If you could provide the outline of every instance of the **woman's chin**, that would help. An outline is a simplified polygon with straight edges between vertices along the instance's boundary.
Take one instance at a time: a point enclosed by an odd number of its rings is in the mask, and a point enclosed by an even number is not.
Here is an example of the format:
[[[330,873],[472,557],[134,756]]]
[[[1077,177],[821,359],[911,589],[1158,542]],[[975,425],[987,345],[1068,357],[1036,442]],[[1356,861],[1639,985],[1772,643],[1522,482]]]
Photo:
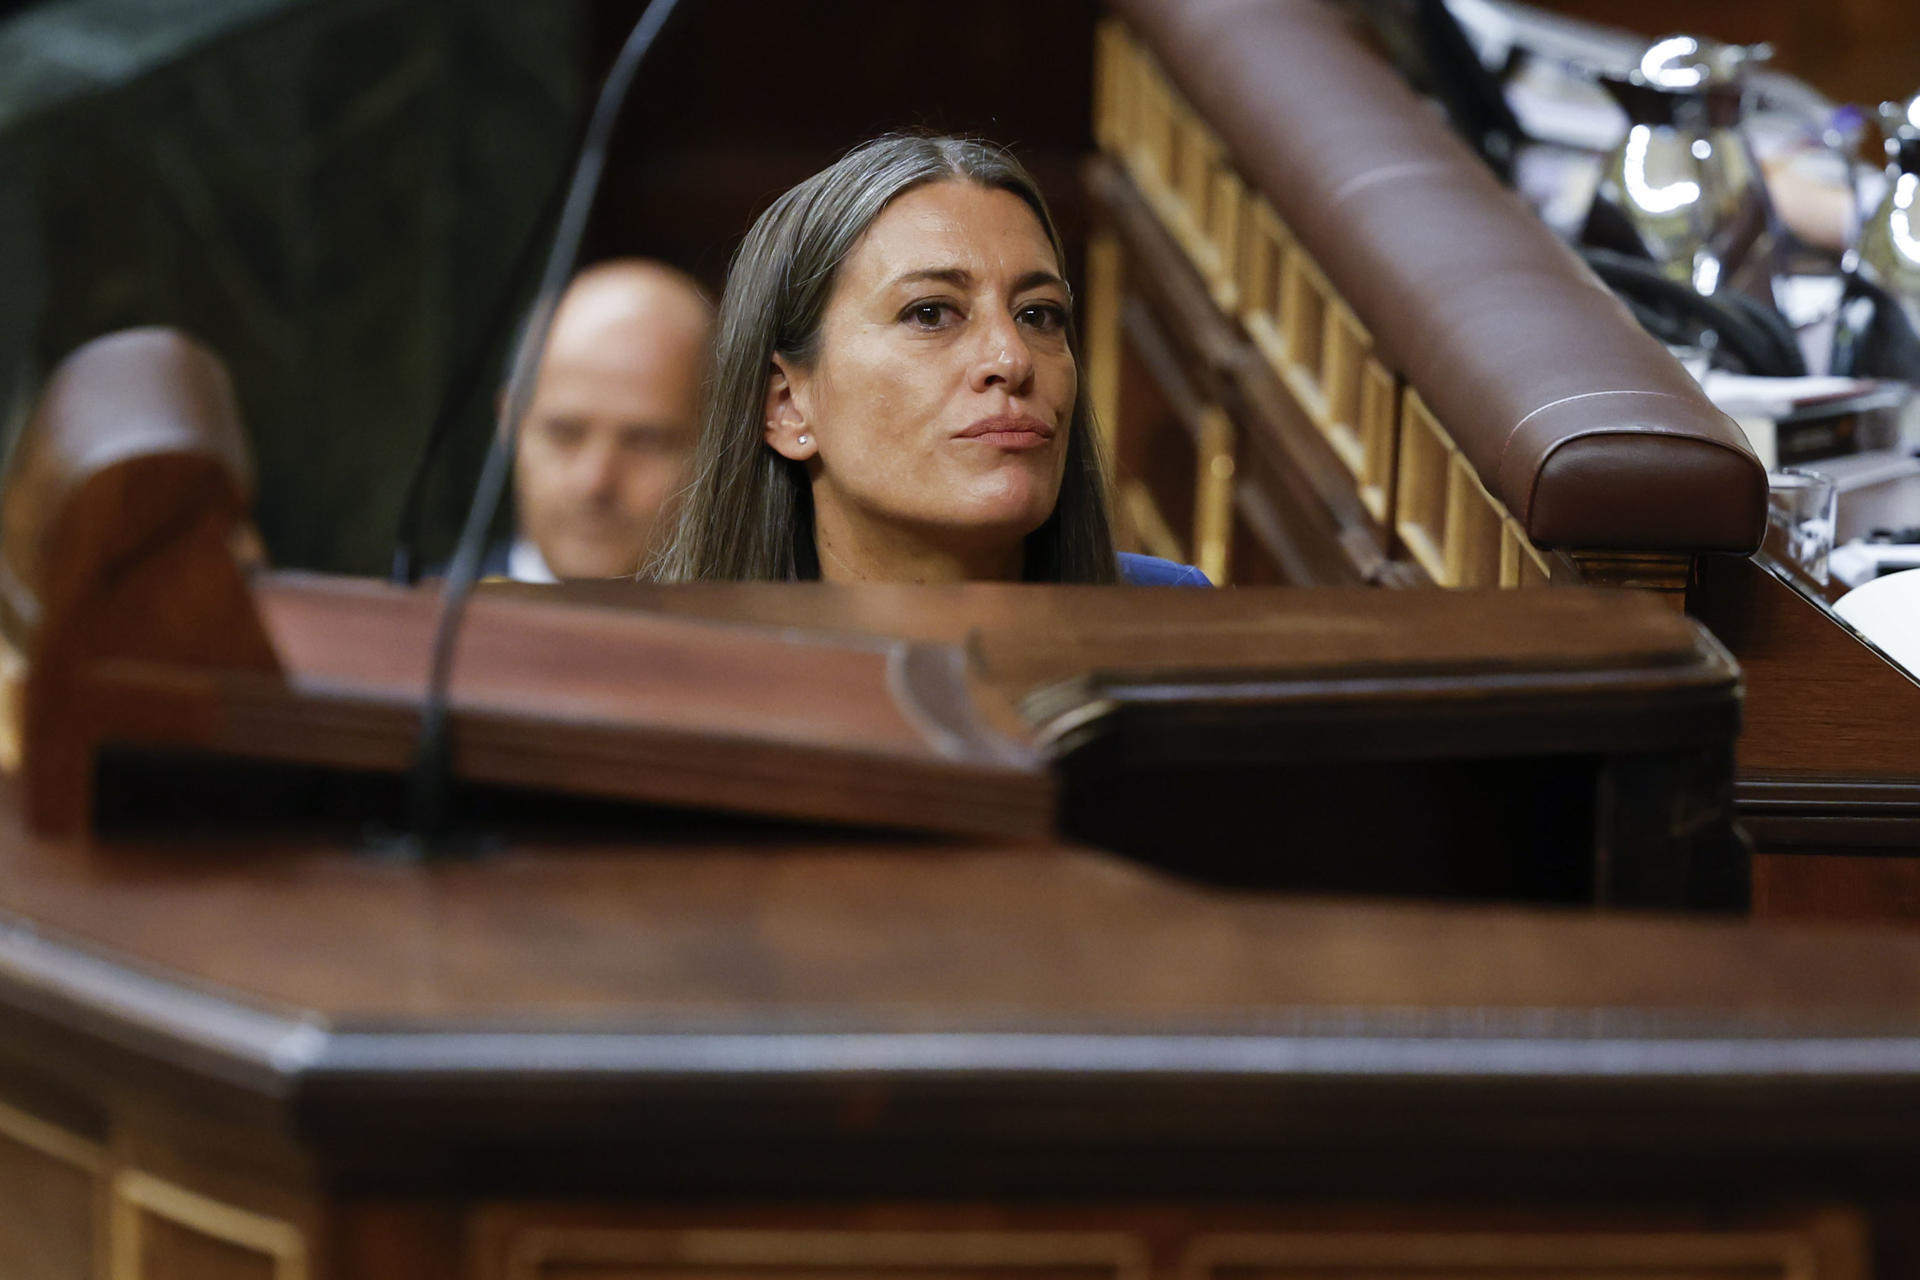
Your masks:
[[[1045,523],[1057,501],[1057,489],[1036,477],[1009,475],[995,478],[1001,483],[976,489],[955,513],[953,523],[986,532],[991,531],[1007,533],[1022,538]]]

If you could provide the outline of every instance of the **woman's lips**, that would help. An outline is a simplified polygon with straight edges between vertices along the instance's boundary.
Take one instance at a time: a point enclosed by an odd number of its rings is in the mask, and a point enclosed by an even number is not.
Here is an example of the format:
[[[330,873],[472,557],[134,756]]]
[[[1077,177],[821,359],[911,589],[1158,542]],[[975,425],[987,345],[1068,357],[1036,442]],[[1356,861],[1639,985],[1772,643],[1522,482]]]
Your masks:
[[[1041,448],[1049,444],[1055,432],[1055,428],[1041,419],[1024,415],[998,415],[976,421],[959,434],[957,438],[982,441],[1007,450],[1024,450]]]

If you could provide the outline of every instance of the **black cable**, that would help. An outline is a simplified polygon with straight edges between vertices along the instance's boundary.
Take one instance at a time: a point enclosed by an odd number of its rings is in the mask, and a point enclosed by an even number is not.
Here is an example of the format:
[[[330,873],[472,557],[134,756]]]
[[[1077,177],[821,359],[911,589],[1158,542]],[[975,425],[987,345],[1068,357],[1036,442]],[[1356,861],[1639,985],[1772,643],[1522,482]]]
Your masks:
[[[519,298],[539,260],[539,251],[550,239],[571,186],[571,175],[562,170],[508,270],[472,347],[464,353],[440,400],[440,407],[409,477],[396,527],[389,579],[394,585],[411,586],[418,581],[422,568],[418,551],[429,479],[436,460],[479,390],[496,384],[491,371],[496,340],[522,311]]]
[[[410,785],[410,827],[418,852],[430,851],[444,832],[451,750],[448,728],[448,687],[460,622],[479,573],[488,534],[510,474],[519,427],[527,409],[556,304],[571,275],[604,168],[613,130],[637,69],[678,4],[678,0],[651,0],[621,49],[601,90],[571,179],[532,311],[514,358],[495,433],[450,567],[442,585],[440,610],[433,639],[429,681],[421,710],[421,728]]]
[[[1730,290],[1709,298],[1695,291],[1689,284],[1666,277],[1652,261],[1590,246],[1579,249],[1582,258],[1608,286],[1618,294],[1650,307],[1670,310],[1682,319],[1715,331],[1726,353],[1738,360],[1749,373],[1768,376],[1802,376],[1807,371],[1795,337],[1783,318],[1764,304]]]

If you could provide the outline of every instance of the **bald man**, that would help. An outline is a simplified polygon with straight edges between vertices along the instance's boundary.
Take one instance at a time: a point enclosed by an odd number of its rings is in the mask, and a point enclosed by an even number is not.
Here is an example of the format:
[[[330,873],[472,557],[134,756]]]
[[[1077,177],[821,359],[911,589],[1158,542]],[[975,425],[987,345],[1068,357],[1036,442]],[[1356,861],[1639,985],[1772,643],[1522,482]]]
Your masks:
[[[711,307],[689,277],[659,263],[621,259],[589,268],[574,279],[557,308],[514,462],[518,534],[504,565],[509,578],[524,581],[631,576],[644,564],[662,530],[673,498],[684,484],[698,425],[701,386],[708,363],[713,321]]]

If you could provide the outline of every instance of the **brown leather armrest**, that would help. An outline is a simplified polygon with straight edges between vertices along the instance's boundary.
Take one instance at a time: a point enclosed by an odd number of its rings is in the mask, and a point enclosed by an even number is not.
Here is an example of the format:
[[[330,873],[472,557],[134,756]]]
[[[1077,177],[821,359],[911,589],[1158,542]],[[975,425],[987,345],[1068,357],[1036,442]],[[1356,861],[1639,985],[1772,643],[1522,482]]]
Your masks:
[[[1766,477],[1743,435],[1582,264],[1346,26],[1339,12],[1319,0],[1115,0],[1167,73],[1225,144],[1241,174],[1270,201],[1373,335],[1384,359],[1407,377],[1495,495],[1540,546],[1743,552],[1757,547],[1765,521]]]

